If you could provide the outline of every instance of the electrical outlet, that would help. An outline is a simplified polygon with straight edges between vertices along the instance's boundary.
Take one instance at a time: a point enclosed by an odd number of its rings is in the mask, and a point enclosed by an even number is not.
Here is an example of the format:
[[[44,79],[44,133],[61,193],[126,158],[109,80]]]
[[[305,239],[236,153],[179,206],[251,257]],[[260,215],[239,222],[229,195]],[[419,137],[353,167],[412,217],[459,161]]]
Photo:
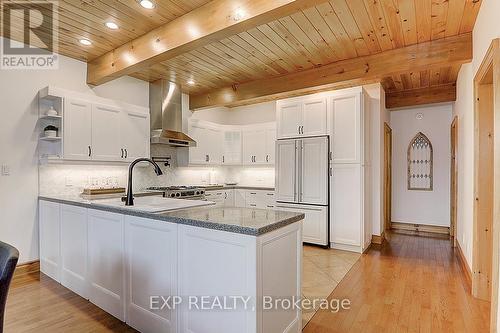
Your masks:
[[[5,164],[1,166],[1,175],[4,176],[10,176],[10,166]]]

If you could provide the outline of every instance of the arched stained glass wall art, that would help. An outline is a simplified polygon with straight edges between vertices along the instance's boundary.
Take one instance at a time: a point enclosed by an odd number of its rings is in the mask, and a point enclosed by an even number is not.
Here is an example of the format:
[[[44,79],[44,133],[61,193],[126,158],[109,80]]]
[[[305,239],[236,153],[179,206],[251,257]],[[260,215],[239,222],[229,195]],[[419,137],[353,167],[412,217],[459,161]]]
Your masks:
[[[408,147],[407,157],[408,169],[408,190],[423,190],[432,191],[433,187],[433,150],[431,142],[423,133],[419,132],[415,136],[411,141]]]

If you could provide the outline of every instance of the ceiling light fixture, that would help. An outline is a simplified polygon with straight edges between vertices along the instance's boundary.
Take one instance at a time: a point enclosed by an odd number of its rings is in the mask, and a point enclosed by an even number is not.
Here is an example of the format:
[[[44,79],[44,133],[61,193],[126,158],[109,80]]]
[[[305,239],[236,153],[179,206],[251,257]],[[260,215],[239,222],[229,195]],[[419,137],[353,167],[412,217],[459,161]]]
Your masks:
[[[140,0],[140,4],[143,8],[150,9],[156,8],[155,7],[155,3],[153,1],[149,0]]]
[[[116,30],[119,28],[117,24],[113,22],[106,22],[105,24],[109,29]]]
[[[93,43],[90,40],[86,39],[81,39],[79,40],[80,44],[87,46],[89,46]]]
[[[187,82],[187,84],[191,85],[195,85],[195,81],[193,79],[189,79]]]

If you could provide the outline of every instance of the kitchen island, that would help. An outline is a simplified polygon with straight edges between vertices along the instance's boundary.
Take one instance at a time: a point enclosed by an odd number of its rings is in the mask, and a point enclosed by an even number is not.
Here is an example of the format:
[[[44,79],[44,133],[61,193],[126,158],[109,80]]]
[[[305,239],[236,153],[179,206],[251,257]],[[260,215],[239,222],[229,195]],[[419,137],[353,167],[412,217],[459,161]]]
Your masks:
[[[173,202],[179,203],[183,199],[140,199],[136,207],[125,207],[117,200],[87,200],[77,196],[40,196],[39,200],[40,240],[40,259],[42,272],[141,332],[229,332],[301,332],[301,311],[288,305],[301,297],[301,269],[302,255],[301,222],[305,215],[299,213],[243,208],[206,206],[210,202],[186,204],[204,206],[170,210]]]

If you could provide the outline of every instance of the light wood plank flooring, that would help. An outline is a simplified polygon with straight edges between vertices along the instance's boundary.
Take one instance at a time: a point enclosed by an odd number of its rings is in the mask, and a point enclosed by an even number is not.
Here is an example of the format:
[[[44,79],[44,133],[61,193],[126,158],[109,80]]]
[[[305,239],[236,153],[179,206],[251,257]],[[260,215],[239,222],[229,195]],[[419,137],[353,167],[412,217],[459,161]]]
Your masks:
[[[359,259],[329,297],[340,299],[348,298],[351,302],[351,309],[334,313],[324,310],[318,311],[305,327],[303,333],[361,332],[454,332],[481,333],[489,331],[489,303],[475,299],[468,292],[461,269],[448,239],[396,234],[388,234],[389,241],[379,249],[372,249]]]

